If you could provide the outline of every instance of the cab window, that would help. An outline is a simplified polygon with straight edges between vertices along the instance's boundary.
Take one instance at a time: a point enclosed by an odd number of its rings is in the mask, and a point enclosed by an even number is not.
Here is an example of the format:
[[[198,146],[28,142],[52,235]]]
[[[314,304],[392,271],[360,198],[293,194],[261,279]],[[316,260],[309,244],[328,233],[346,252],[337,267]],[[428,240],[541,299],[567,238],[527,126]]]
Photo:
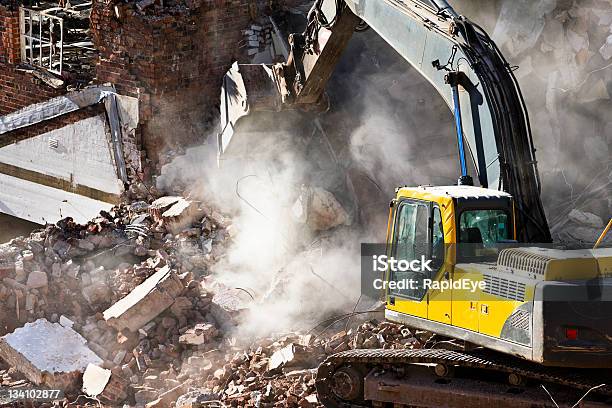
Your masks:
[[[494,245],[511,239],[509,217],[506,211],[500,210],[490,210],[470,210],[462,212],[460,218],[459,234],[461,243],[472,244],[481,244],[485,247]]]
[[[427,259],[429,246],[428,228],[429,222],[429,207],[426,203],[414,201],[404,201],[399,206],[396,220],[396,224],[394,240],[394,250],[392,255],[397,261],[404,260],[409,261],[416,260],[420,260],[423,255]],[[425,273],[413,271],[394,271],[391,275],[391,280],[398,282],[405,280],[415,282],[414,288],[395,289],[390,290],[391,294],[397,295],[414,299],[422,299],[425,293],[423,289],[423,280],[429,276]]]
[[[422,255],[427,255],[426,251],[427,247],[428,217],[428,206],[422,203],[412,202],[405,202],[401,204],[397,220],[396,250],[395,257],[397,259],[410,260],[419,258]]]

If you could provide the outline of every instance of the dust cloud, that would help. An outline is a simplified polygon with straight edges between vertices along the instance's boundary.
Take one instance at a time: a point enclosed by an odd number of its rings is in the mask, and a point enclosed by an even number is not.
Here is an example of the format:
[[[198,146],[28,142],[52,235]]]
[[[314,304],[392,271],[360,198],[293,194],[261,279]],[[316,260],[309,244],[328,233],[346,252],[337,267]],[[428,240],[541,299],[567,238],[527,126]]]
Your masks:
[[[242,330],[247,334],[264,334],[307,326],[330,314],[351,310],[359,298],[359,243],[384,241],[388,203],[398,185],[455,184],[458,170],[452,114],[434,89],[372,30],[354,36],[328,87],[333,110],[318,117],[319,125],[310,117],[298,119],[290,126],[278,124],[279,114],[268,123],[259,123],[248,137],[250,148],[216,166],[216,135],[209,136],[205,145],[191,149],[164,168],[157,185],[167,190],[178,183],[189,186],[192,196],[214,204],[233,216],[234,242],[224,259],[211,270],[215,277],[230,286],[244,288],[256,296]],[[609,120],[612,46],[606,46],[612,18],[608,1],[545,1],[540,2],[516,1],[455,1],[458,10],[487,28],[512,64],[520,67],[516,72],[528,103],[543,183],[543,199],[556,239],[564,239],[564,223],[573,207],[609,219],[612,206],[610,144],[612,136],[612,124]],[[312,231],[292,213],[303,186],[317,186],[331,192],[350,215],[351,223],[323,232]]]
[[[612,108],[612,2],[608,0],[537,0],[457,0],[452,3],[458,11],[484,26],[501,48],[511,65],[519,67],[515,72],[525,96],[530,115],[543,187],[542,198],[554,238],[561,241],[576,239],[592,242],[595,231],[588,236],[574,236],[575,225],[567,224],[568,215],[572,209],[593,213],[606,221],[612,217],[612,119],[609,114]]]
[[[388,204],[397,186],[410,184],[455,183],[457,169],[452,117],[445,104],[428,83],[372,31],[355,35],[332,79],[329,90],[333,110],[320,116],[275,114],[272,119],[263,117],[242,125],[237,153],[224,156],[217,168],[215,135],[209,136],[205,145],[193,148],[164,168],[157,184],[165,191],[179,184],[188,186],[193,197],[212,203],[232,215],[233,242],[224,258],[211,271],[218,280],[229,286],[243,288],[256,296],[240,329],[242,335],[259,335],[282,331],[308,328],[329,315],[351,312],[359,300],[358,311],[370,309],[375,301],[360,297],[360,243],[384,242],[387,224]],[[296,219],[294,206],[304,186],[319,188],[332,193],[348,215],[349,221],[330,230],[316,231]],[[436,151],[423,153],[432,143],[436,145]]]
[[[303,223],[298,221],[293,213],[293,207],[305,183],[313,183],[309,170],[313,167],[299,147],[300,143],[294,143],[293,148],[281,142],[287,135],[283,133],[269,136],[278,139],[275,148],[255,151],[234,161],[223,162],[220,168],[216,168],[215,145],[210,143],[190,149],[165,168],[157,183],[166,190],[178,182],[189,185],[192,198],[200,199],[222,209],[231,216],[233,241],[223,258],[209,271],[217,281],[228,287],[245,289],[255,298],[238,329],[242,339],[292,330],[305,329],[317,323],[322,316],[352,308],[359,297],[360,290],[359,269],[359,237],[347,227],[342,227],[330,234],[315,234]],[[328,174],[328,180],[318,180],[317,185],[338,177],[333,171]],[[308,156],[311,162],[324,158]]]

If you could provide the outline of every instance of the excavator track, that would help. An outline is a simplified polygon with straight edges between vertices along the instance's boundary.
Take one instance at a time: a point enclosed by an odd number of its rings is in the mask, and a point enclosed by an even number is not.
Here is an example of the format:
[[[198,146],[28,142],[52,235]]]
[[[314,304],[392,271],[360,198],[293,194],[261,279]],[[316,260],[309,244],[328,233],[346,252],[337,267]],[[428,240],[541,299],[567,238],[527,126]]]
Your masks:
[[[364,375],[377,368],[381,370],[401,367],[405,370],[411,366],[426,365],[445,367],[474,369],[510,375],[512,374],[530,382],[556,385],[585,393],[590,390],[595,394],[607,397],[612,397],[612,374],[607,370],[584,370],[542,366],[488,350],[481,349],[469,352],[460,352],[443,349],[417,349],[411,350],[371,349],[355,349],[331,355],[319,366],[316,383],[319,400],[328,408],[369,407],[373,406],[371,402],[360,400],[364,395],[351,401],[342,400],[334,389],[337,385],[336,373],[349,367],[357,367],[359,372]]]

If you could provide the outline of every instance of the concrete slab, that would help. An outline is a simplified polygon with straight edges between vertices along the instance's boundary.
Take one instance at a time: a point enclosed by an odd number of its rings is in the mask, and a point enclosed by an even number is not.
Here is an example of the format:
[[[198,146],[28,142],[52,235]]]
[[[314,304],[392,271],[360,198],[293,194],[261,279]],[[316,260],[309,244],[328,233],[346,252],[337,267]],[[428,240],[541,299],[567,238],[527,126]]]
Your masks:
[[[39,319],[0,338],[0,357],[23,374],[34,383],[52,388],[67,389],[74,387],[89,364],[101,365],[104,361],[86,346],[87,340],[70,328],[43,319]]]
[[[111,371],[100,367],[93,364],[89,364],[86,369],[83,376],[83,382],[82,391],[87,395],[91,397],[95,397],[99,395],[103,392],[111,377]]]
[[[154,274],[137,287],[125,297],[103,312],[104,317],[108,324],[118,330],[129,329],[130,331],[135,332],[156,317],[173,304],[174,300],[179,297],[184,288],[182,283],[174,271],[172,271],[167,265]]]

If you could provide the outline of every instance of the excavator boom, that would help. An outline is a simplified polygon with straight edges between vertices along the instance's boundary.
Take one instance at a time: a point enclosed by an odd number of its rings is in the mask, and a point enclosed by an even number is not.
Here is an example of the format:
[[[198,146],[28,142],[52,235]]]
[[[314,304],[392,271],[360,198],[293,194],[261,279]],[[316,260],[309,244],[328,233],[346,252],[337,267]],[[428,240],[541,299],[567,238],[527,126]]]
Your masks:
[[[510,66],[495,44],[479,26],[456,13],[445,0],[317,0],[309,13],[307,27],[304,33],[291,35],[289,39],[290,53],[286,63],[271,65],[237,65],[226,77],[222,102],[222,131],[219,136],[219,154],[226,154],[243,117],[254,111],[305,110],[320,110],[327,105],[325,88],[354,31],[368,25],[429,81],[446,102],[456,119],[460,159],[471,158],[479,184],[483,187],[505,191],[514,197],[516,207],[517,237],[520,242],[551,242],[551,237],[540,197],[540,182],[528,115],[519,86]],[[466,180],[466,166],[462,165],[462,180]]]

